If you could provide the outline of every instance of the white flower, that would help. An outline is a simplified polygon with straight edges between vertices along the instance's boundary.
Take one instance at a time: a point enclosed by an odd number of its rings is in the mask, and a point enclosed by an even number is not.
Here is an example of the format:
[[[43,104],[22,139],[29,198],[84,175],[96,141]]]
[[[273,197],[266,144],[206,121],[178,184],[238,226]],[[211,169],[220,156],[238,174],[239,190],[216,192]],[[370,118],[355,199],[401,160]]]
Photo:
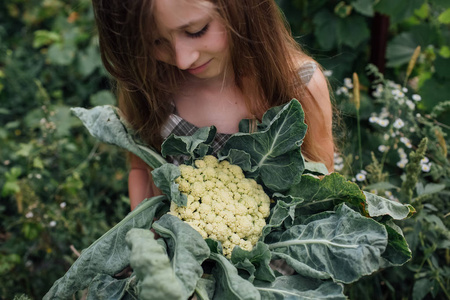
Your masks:
[[[410,127],[409,130],[411,133],[415,132],[415,128],[414,127]]]
[[[57,221],[52,220],[49,224],[50,227],[55,227],[57,223],[55,222]]]
[[[398,118],[397,118],[394,123],[393,126],[398,129],[402,128],[405,124],[402,119]]]
[[[335,164],[334,167],[335,171],[339,171],[338,172],[342,170],[344,166],[343,164]]]
[[[404,93],[400,90],[399,89],[395,89],[393,90],[392,91],[392,95],[394,95],[396,97],[404,97]]]
[[[362,182],[360,181],[364,181],[366,178],[365,174],[359,173],[356,175],[356,180]]]
[[[33,212],[29,211],[31,212],[29,212],[24,216],[27,218],[32,218],[34,216]]]
[[[408,91],[409,90],[405,87],[403,87],[402,90],[402,92],[407,93]]]
[[[390,197],[393,195],[391,191],[385,191],[385,196]]]
[[[421,114],[419,113],[417,113],[416,116],[416,118],[421,118]]]
[[[371,116],[369,119],[369,122],[372,123],[377,123],[379,119],[379,118],[375,116]]]
[[[378,193],[378,191],[374,189],[372,189],[371,191],[370,189],[370,193],[377,195]]]
[[[380,118],[387,118],[389,116],[389,112],[387,108],[385,107],[384,106],[381,110],[380,114]]]
[[[351,79],[349,78],[344,78],[344,84],[347,88],[351,89],[353,88],[353,84]]]
[[[420,95],[416,94],[413,94],[412,97],[413,100],[419,102],[417,101],[421,101],[421,99],[422,99]]]
[[[378,148],[379,151],[381,152],[385,152],[387,150],[387,146],[385,145],[380,145]]]
[[[379,98],[381,97],[384,90],[383,85],[379,84],[378,84],[372,94],[374,97]]]
[[[385,133],[383,136],[383,139],[386,141],[390,139],[390,138],[389,134]]]
[[[379,119],[377,123],[379,125],[383,127],[387,127],[389,124],[389,120],[385,119]]]
[[[397,165],[398,167],[404,169],[402,168],[406,168],[405,167],[408,162],[408,160],[406,159],[401,159],[398,163],[397,161]]]
[[[329,77],[331,77],[333,73],[333,71],[331,70],[324,70],[323,72],[324,76]]]
[[[61,204],[60,202],[60,208],[65,208],[66,206],[66,202],[62,202]]]
[[[401,137],[400,140],[403,144],[404,143],[407,148],[412,148],[412,145],[409,139],[405,137]]]
[[[41,179],[42,177],[42,175],[40,174],[35,174],[35,176],[37,179]]]
[[[422,164],[421,167],[422,171],[425,172],[429,172],[431,168],[431,163],[427,164]]]
[[[422,164],[427,164],[429,162],[429,158],[428,157],[424,157],[420,162]]]
[[[406,100],[406,105],[410,108],[408,109],[413,110],[415,109],[415,105],[414,102],[413,102],[410,100]]]

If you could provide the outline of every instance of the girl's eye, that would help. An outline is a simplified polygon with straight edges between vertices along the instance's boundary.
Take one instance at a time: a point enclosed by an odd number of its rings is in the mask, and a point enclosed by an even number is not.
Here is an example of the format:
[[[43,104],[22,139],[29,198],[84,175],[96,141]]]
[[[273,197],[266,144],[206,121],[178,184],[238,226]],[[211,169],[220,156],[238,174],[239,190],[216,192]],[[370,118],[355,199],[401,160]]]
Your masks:
[[[192,38],[198,38],[202,36],[207,32],[209,26],[209,22],[208,24],[204,26],[201,30],[194,33],[186,32],[187,35]]]

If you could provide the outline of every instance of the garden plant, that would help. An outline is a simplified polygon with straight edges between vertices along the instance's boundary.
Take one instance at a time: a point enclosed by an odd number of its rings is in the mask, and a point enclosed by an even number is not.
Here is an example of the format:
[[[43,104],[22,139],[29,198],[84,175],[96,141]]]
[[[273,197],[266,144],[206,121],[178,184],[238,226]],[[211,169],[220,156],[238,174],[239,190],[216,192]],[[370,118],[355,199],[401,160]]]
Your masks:
[[[303,48],[321,63],[333,89],[335,101],[340,115],[337,119],[335,132],[339,147],[335,161],[336,176],[366,194],[377,195],[416,210],[408,219],[394,221],[403,233],[412,257],[402,266],[378,269],[345,286],[339,293],[353,299],[450,299],[449,174],[448,148],[450,92],[448,85],[450,65],[450,2],[443,0],[369,0],[339,1],[277,0]],[[54,0],[37,1],[8,0],[0,2],[0,271],[0,299],[42,299],[58,278],[62,277],[89,246],[129,215],[129,201],[126,189],[127,164],[125,151],[93,138],[70,109],[74,107],[90,108],[116,104],[109,79],[101,64],[91,5],[89,0],[66,1]],[[239,273],[256,282],[259,273],[244,261]],[[208,243],[209,253],[220,252],[217,244]],[[376,217],[376,222],[386,222],[385,217]],[[168,201],[160,199],[169,210]],[[86,295],[85,289],[77,295]]]

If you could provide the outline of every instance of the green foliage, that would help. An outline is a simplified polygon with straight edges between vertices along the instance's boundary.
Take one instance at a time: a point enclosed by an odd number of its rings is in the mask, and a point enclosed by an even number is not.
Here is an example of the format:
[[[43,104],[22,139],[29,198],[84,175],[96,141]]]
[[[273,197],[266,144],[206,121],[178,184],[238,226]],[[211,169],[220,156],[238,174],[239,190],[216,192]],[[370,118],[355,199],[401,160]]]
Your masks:
[[[109,292],[122,295],[132,294],[135,289],[131,283],[136,284],[139,296],[151,300],[154,295],[169,294],[166,284],[154,285],[160,277],[165,283],[169,277],[177,283],[171,291],[173,298],[189,298],[197,288],[198,282],[203,274],[202,263],[207,259],[215,263],[210,275],[214,278],[214,299],[261,299],[261,295],[290,295],[310,297],[317,296],[321,289],[328,290],[339,298],[344,298],[340,283],[350,284],[382,268],[402,265],[411,259],[411,253],[399,227],[393,223],[393,219],[400,220],[409,217],[412,208],[380,197],[364,193],[354,184],[346,182],[341,175],[335,173],[313,182],[306,180],[311,174],[300,172],[300,183],[304,188],[298,188],[299,181],[266,183],[264,179],[278,176],[277,160],[281,167],[290,166],[285,172],[292,172],[303,167],[303,157],[299,151],[292,151],[292,145],[300,145],[302,141],[296,133],[305,126],[292,126],[303,121],[303,111],[298,101],[294,99],[287,104],[269,109],[263,117],[263,121],[253,133],[239,132],[233,135],[222,148],[226,154],[232,149],[247,153],[251,161],[257,162],[247,174],[256,178],[266,192],[281,197],[272,208],[269,219],[269,225],[262,229],[264,233],[256,247],[248,252],[235,246],[229,261],[223,254],[221,245],[215,241],[203,238],[192,226],[167,212],[167,208],[175,199],[170,199],[172,184],[177,175],[173,170],[176,166],[167,162],[152,173],[155,183],[163,182],[169,197],[159,196],[148,199],[141,204],[123,220],[85,250],[65,275],[56,281],[44,299],[66,299],[78,291],[87,288],[89,294],[96,294],[95,289],[110,283],[115,287]],[[84,122],[90,132],[101,132],[97,138],[105,141],[115,135],[114,143],[120,145],[134,144],[132,133],[116,135],[112,132],[97,130],[105,125],[97,122]],[[192,138],[174,137],[163,144],[162,153],[167,151],[163,148],[173,149],[173,143],[180,149],[191,149],[192,156],[197,154],[195,150],[209,148],[210,138],[204,139],[206,145],[200,142],[192,149]],[[299,275],[278,277],[269,265],[272,259],[283,259]],[[255,142],[249,147],[248,139],[253,140],[263,139],[266,145],[276,145],[277,149],[265,155],[270,157],[273,167],[268,171],[261,156],[261,145]],[[162,238],[163,247],[155,241],[150,242],[132,229],[147,228],[151,226]],[[129,285],[111,277],[130,263],[135,272],[128,280]],[[309,279],[311,283],[299,289],[295,286],[286,286],[286,282],[293,283],[300,279]],[[286,143],[277,143],[281,136],[295,136],[297,139],[287,139]],[[314,201],[321,204],[306,212]],[[131,258],[125,245],[124,240],[131,246]],[[94,110],[101,111],[108,112],[110,107],[102,107]],[[240,129],[246,130],[247,120],[243,120]],[[265,282],[253,284],[255,280],[271,282],[268,288]],[[160,256],[161,265],[155,265],[155,259]],[[120,127],[115,127],[119,134],[125,130]],[[200,221],[206,222],[206,216],[202,214]],[[193,158],[189,156],[186,161],[192,162]],[[199,296],[208,292],[201,290]],[[260,176],[264,171],[268,177]],[[157,160],[162,156],[155,153]],[[289,209],[279,209],[288,205]],[[99,279],[107,281],[99,284]],[[130,242],[132,235],[136,240]]]
[[[9,0],[0,3],[0,189],[0,299],[12,299],[24,293],[32,299],[41,299],[51,285],[76,259],[78,251],[86,247],[123,217],[129,209],[126,193],[125,159],[122,152],[100,144],[79,128],[81,124],[70,112],[70,106],[88,106],[92,104],[90,96],[109,88],[108,80],[101,65],[96,36],[93,32],[92,12],[89,1],[19,1]]]
[[[411,203],[417,211],[409,211],[414,214],[410,219],[399,222],[412,253],[412,259],[404,266],[387,271],[376,272],[370,279],[360,281],[347,288],[347,294],[352,298],[362,298],[369,297],[379,299],[386,297],[416,299],[426,299],[431,298],[450,299],[449,280],[450,262],[448,258],[450,246],[449,221],[448,214],[450,206],[448,194],[450,169],[447,150],[448,140],[448,127],[434,119],[448,108],[448,102],[442,102],[433,109],[433,116],[423,112],[422,98],[412,86],[402,86],[391,80],[385,79],[374,66],[369,66],[367,70],[369,75],[374,77],[373,87],[367,90],[372,95],[360,95],[372,105],[361,103],[362,126],[364,130],[359,137],[356,130],[348,131],[351,136],[347,142],[346,148],[342,149],[343,155],[335,166],[337,170],[358,184],[362,189],[391,199],[400,203]],[[351,82],[347,80],[337,91],[338,100],[342,108],[351,115],[346,120],[352,125],[356,117],[355,109],[352,104]],[[345,158],[353,156],[345,154],[355,153],[355,143],[359,138],[364,145],[362,157],[355,157],[351,160]],[[396,230],[393,226],[389,233],[395,235]],[[364,167],[360,169],[361,161]],[[401,247],[396,250],[401,251]]]

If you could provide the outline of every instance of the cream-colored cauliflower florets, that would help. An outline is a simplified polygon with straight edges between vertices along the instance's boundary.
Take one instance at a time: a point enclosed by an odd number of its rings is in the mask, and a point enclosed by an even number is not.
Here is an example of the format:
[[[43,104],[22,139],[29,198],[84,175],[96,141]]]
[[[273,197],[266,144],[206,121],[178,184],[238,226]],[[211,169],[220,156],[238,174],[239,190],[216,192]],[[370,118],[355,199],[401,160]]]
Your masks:
[[[269,217],[270,207],[270,199],[265,193],[262,187],[252,179],[245,178],[242,170],[239,166],[231,164],[227,161],[219,161],[214,156],[210,155],[195,161],[194,166],[180,165],[181,176],[174,181],[179,184],[179,190],[187,195],[188,203],[185,207],[172,203],[170,213],[185,221],[189,224],[205,238],[211,238],[222,242],[224,255],[229,258],[234,247],[238,246],[245,250],[250,251],[259,239],[262,229],[265,225],[265,218]]]

